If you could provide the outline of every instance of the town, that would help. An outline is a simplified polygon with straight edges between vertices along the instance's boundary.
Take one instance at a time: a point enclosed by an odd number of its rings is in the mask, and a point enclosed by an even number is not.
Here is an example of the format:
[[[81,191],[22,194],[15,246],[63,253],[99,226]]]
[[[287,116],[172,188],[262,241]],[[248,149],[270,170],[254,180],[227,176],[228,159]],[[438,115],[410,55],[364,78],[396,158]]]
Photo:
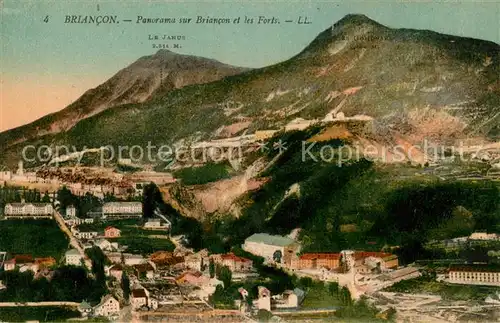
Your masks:
[[[368,300],[375,304],[382,298],[395,298],[387,289],[401,281],[416,279],[427,274],[429,266],[417,263],[401,265],[395,253],[357,250],[342,250],[338,252],[302,252],[300,243],[295,238],[297,231],[285,236],[257,233],[246,238],[243,244],[226,253],[211,253],[207,249],[195,250],[184,246],[185,237],[171,234],[174,221],[156,209],[145,219],[143,211],[144,201],[123,201],[105,202],[80,217],[81,210],[64,200],[64,194],[72,194],[64,187],[51,203],[30,202],[6,203],[1,222],[23,225],[35,221],[55,221],[69,242],[68,249],[59,257],[34,257],[30,254],[17,254],[5,249],[0,254],[1,265],[0,300],[5,301],[1,294],[9,294],[15,287],[15,274],[32,273],[33,280],[45,279],[49,282],[57,277],[60,269],[82,268],[90,279],[102,280],[102,294],[98,302],[85,299],[79,302],[72,300],[44,300],[40,303],[70,308],[84,318],[100,317],[120,321],[134,319],[147,320],[206,317],[234,321],[249,321],[261,319],[267,315],[288,318],[321,317],[332,314],[356,300]],[[453,265],[444,270],[437,271],[437,280],[453,284],[500,286],[500,271],[498,267],[482,263]],[[477,232],[470,236],[433,244],[463,243],[500,240],[500,235]],[[152,238],[170,242],[161,250],[141,246],[139,241]],[[265,283],[270,269],[274,280],[277,274],[287,281],[281,286],[272,288]],[[379,315],[387,316],[399,306],[393,299],[394,307],[380,306]],[[318,293],[326,293],[320,289],[330,290],[331,295],[324,301],[315,302]],[[0,302],[0,306],[19,306],[19,302]],[[332,301],[343,294],[348,295],[340,302]],[[37,304],[32,300],[26,300],[23,304]],[[328,307],[328,298],[333,302]],[[274,294],[271,289],[280,291]]]

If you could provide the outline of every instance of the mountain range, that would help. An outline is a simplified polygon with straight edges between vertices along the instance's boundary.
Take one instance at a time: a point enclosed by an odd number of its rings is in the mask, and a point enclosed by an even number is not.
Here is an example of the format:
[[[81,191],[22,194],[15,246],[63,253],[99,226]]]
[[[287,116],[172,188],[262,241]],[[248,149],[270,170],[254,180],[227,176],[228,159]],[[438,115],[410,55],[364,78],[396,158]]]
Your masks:
[[[223,138],[257,130],[279,129],[296,118],[321,119],[330,113],[334,117],[373,120],[369,134],[357,135],[359,139],[393,144],[402,142],[412,144],[427,139],[446,144],[455,144],[459,139],[474,143],[489,143],[500,140],[500,45],[489,41],[446,35],[427,30],[395,29],[384,26],[363,15],[347,15],[321,33],[302,51],[284,62],[258,69],[239,68],[204,58],[176,54],[162,50],[153,55],[141,58],[96,88],[88,91],[68,107],[27,125],[0,133],[1,163],[10,166],[16,163],[25,144],[72,145],[79,147],[99,147],[107,145],[145,145],[149,142],[158,145],[200,139]]]

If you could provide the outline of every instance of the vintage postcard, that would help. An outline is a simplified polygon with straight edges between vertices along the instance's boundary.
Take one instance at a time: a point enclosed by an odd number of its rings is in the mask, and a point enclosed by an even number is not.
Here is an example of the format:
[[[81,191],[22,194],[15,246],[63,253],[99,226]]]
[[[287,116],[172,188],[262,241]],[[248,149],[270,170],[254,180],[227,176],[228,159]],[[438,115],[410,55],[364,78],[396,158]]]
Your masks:
[[[0,0],[0,322],[109,322],[500,322],[500,1],[339,0],[283,1],[196,0],[191,1],[129,0]]]

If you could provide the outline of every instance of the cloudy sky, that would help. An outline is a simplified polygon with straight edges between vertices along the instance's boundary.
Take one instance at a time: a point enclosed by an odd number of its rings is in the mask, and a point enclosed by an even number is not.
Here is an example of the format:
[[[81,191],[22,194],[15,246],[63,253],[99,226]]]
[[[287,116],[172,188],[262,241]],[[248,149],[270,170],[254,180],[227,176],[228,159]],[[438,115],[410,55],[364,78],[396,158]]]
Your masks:
[[[182,35],[186,37],[177,52],[213,58],[228,64],[251,67],[260,67],[284,60],[299,52],[319,33],[349,13],[362,13],[379,22],[390,27],[429,29],[444,33],[483,39],[500,43],[500,2],[487,0],[454,2],[369,0],[361,1],[213,1],[164,1],[128,0],[124,1],[94,0],[48,1],[0,0],[1,11],[0,112],[0,131],[22,125],[49,113],[62,109],[77,98],[86,90],[98,85],[140,57],[154,53],[149,35]],[[195,18],[200,16],[236,18],[241,16],[239,24],[220,25],[204,24],[147,24],[137,23],[137,16],[175,18],[184,17]],[[66,15],[117,15],[120,24],[65,24]],[[243,24],[244,18],[262,16],[278,18],[283,23],[271,25]],[[300,15],[313,23],[306,25],[283,22],[288,19],[296,21]]]

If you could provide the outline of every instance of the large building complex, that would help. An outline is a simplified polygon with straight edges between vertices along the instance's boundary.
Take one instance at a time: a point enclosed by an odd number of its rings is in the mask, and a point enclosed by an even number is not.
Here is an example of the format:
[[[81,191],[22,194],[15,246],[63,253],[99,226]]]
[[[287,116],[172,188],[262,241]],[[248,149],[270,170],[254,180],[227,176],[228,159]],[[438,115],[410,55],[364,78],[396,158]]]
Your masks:
[[[142,217],[142,202],[108,202],[103,205],[102,210],[103,214],[103,218],[116,218],[137,217]]]
[[[247,238],[242,247],[244,250],[258,256],[264,257],[266,261],[281,263],[290,266],[292,258],[300,251],[300,246],[297,242],[290,238],[262,233],[257,233]]]
[[[449,282],[453,283],[487,285],[500,285],[500,266],[480,265],[459,265],[455,266],[451,266],[448,273],[449,275]]]
[[[291,267],[294,269],[318,269],[320,268],[335,269],[339,267],[340,253],[305,253],[296,258],[293,258]]]
[[[53,206],[49,203],[9,203],[5,205],[4,214],[6,218],[17,217],[52,217],[53,213]]]

